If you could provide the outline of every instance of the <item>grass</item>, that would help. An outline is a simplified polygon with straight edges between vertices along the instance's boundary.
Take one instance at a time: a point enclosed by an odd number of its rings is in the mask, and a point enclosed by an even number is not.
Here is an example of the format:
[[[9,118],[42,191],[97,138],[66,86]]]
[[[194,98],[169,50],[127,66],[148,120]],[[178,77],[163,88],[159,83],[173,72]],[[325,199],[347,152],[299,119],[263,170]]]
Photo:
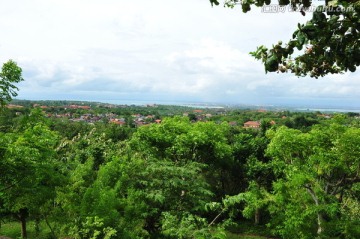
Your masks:
[[[238,234],[237,234],[229,232],[227,234],[227,239],[265,239],[269,237],[260,236],[256,235]]]
[[[228,228],[227,237],[229,239],[262,239],[271,238],[269,232],[267,228],[263,226],[255,226],[249,222],[243,222],[233,227]],[[15,239],[21,239],[21,230],[20,223],[15,221],[9,221],[1,224],[0,231],[0,236],[6,236]],[[40,223],[40,235],[36,235],[35,228],[35,224],[33,221],[29,221],[27,224],[28,239],[50,239],[51,237],[50,231],[48,227],[44,223]]]
[[[1,224],[0,231],[0,236],[4,236],[9,237],[15,239],[21,238],[21,227],[19,222],[13,221],[8,221],[10,222],[3,223]],[[28,239],[47,239],[51,238],[50,235],[50,231],[47,226],[43,223],[40,223],[40,234],[36,236],[35,228],[35,224],[32,220],[27,223],[27,229]]]
[[[272,238],[270,231],[267,227],[263,225],[259,225],[255,226],[253,222],[247,221],[241,221],[240,223],[231,227],[227,228],[228,234],[227,232],[228,239],[259,239],[274,238],[273,236]]]
[[[7,222],[6,224],[2,223],[0,229],[0,234],[1,236],[5,236],[13,238],[17,238],[21,236],[20,227],[20,223],[12,222]]]

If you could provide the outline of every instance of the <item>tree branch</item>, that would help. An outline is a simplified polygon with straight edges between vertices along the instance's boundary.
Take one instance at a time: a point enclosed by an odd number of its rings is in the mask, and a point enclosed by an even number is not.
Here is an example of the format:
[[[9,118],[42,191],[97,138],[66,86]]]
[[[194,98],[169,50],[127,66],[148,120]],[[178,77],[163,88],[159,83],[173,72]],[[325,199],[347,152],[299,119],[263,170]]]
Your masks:
[[[214,224],[217,219],[223,214],[225,210],[223,210],[209,223],[208,227],[209,227],[213,224]]]
[[[319,205],[319,202],[317,198],[315,193],[309,185],[306,185],[304,186],[309,194],[310,194],[314,201],[317,206]]]

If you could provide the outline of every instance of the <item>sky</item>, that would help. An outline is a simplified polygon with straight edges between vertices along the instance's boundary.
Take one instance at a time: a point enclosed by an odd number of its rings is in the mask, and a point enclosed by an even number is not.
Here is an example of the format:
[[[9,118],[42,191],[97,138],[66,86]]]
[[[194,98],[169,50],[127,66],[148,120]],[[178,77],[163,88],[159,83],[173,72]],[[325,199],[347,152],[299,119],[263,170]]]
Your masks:
[[[264,13],[261,8],[254,8],[245,15],[239,6],[232,9],[221,6],[211,7],[209,0],[48,0],[24,0],[10,1],[0,0],[0,63],[12,59],[22,68],[25,81],[19,84],[19,99],[44,100],[139,101],[147,101],[152,103],[171,102],[205,102],[260,105],[295,105],[329,107],[351,107],[360,108],[360,88],[359,73],[348,73],[316,79],[305,77],[299,78],[290,74],[265,73],[263,65],[248,54],[261,45],[270,46],[281,40],[285,42],[289,40],[298,23],[305,23],[311,14],[304,17],[299,13],[286,11],[282,13]]]

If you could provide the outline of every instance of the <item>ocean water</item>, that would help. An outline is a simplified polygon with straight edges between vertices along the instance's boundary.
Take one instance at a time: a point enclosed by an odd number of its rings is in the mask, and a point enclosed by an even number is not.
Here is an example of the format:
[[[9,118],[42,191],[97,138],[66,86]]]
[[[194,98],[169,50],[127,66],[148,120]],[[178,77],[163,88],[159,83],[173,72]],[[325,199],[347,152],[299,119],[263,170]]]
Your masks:
[[[183,106],[199,108],[223,108],[226,106],[216,103],[208,103],[190,102],[170,101],[161,101],[157,100],[153,101],[145,100],[97,100],[98,102],[114,104],[119,105],[138,105],[136,106],[151,105],[155,104],[162,105],[170,105]]]
[[[139,105],[137,106],[146,105],[156,104],[163,105],[170,105],[185,106],[199,108],[222,108],[238,106],[235,104],[227,104],[215,103],[195,102],[173,101],[165,101],[157,100],[153,101],[145,100],[101,100],[100,102],[113,104],[124,105]],[[271,108],[276,108],[278,107],[287,109],[291,109],[297,111],[302,111],[317,112],[315,111],[332,113],[335,112],[343,113],[350,112],[360,113],[360,108],[345,107],[343,108],[339,107],[335,108],[328,108],[322,107],[324,108],[300,107],[302,108],[293,107],[279,106],[271,105],[270,109]],[[256,105],[247,105],[248,107],[252,107],[256,108],[261,107]],[[266,106],[262,106],[263,108],[267,108]]]
[[[300,111],[310,111],[317,112],[315,111],[323,112],[327,112],[332,113],[336,112],[343,113],[349,112],[360,113],[360,109],[355,108],[351,109],[343,108],[298,108],[295,110]]]

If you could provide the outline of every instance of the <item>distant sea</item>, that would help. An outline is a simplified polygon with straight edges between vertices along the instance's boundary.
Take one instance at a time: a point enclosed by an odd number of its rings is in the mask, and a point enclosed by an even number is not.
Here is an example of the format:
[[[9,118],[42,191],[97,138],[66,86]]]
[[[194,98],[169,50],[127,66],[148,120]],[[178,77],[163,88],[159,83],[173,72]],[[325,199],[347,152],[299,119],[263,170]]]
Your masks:
[[[165,105],[169,105],[184,106],[198,108],[225,108],[229,107],[236,108],[245,108],[243,107],[253,108],[278,109],[286,109],[297,111],[322,112],[326,112],[330,113],[335,112],[340,112],[344,113],[347,112],[351,112],[360,113],[360,108],[348,108],[344,107],[344,108],[339,107],[335,108],[324,108],[326,107],[320,108],[312,107],[306,108],[308,107],[285,106],[277,105],[265,106],[255,105],[222,103],[194,102],[169,101],[161,101],[157,100],[153,101],[145,100],[102,100],[99,102],[121,105],[149,105],[154,104]]]
[[[323,106],[292,105],[291,104],[285,105],[278,104],[264,105],[256,105],[236,103],[229,103],[207,102],[178,101],[154,100],[135,100],[113,99],[47,99],[50,100],[81,101],[106,103],[120,105],[134,105],[138,106],[155,105],[168,105],[183,106],[197,108],[219,108],[217,109],[226,108],[235,108],[258,109],[264,109],[272,111],[281,111],[285,110],[307,112],[315,112],[332,113],[336,112],[343,113],[349,112],[360,113],[360,107],[348,106],[327,106],[329,107]],[[29,100],[42,100],[38,99],[26,99]]]
[[[275,105],[250,105],[246,104],[226,103],[204,102],[195,102],[175,101],[171,101],[153,100],[155,101],[147,100],[119,100],[113,99],[115,100],[96,100],[99,102],[120,105],[134,105],[139,106],[156,104],[161,105],[170,105],[183,106],[197,108],[252,108],[257,109],[259,108],[271,110],[286,110],[308,112],[318,112],[316,111],[327,113],[325,112],[332,113],[337,112],[342,113],[351,112],[360,113],[360,108],[335,107],[331,108],[319,107],[293,106],[287,105],[289,106]],[[95,100],[85,100],[92,102]]]
[[[317,111],[326,113],[332,113],[336,112],[343,113],[349,112],[360,113],[360,108],[339,108],[341,107],[333,108],[302,107],[292,106],[287,106],[275,105],[267,106],[240,104],[218,103],[191,102],[169,101],[153,101],[143,100],[145,101],[137,100],[105,100],[100,102],[121,105],[149,105],[153,104],[164,105],[172,105],[192,107],[203,108],[225,108],[229,107],[240,108],[259,108],[279,109],[298,111],[318,112]]]
[[[344,113],[349,112],[360,113],[360,109],[354,109],[338,108],[297,108],[294,110],[299,111],[307,111],[318,112],[316,111],[323,112],[327,112],[331,113],[335,112]]]
[[[138,106],[149,105],[157,104],[158,105],[171,105],[182,106],[198,108],[223,108],[227,106],[217,103],[208,103],[190,102],[170,101],[159,101],[139,100],[97,100],[100,102],[112,104],[121,105],[134,105]],[[92,100],[87,100],[90,101]]]

